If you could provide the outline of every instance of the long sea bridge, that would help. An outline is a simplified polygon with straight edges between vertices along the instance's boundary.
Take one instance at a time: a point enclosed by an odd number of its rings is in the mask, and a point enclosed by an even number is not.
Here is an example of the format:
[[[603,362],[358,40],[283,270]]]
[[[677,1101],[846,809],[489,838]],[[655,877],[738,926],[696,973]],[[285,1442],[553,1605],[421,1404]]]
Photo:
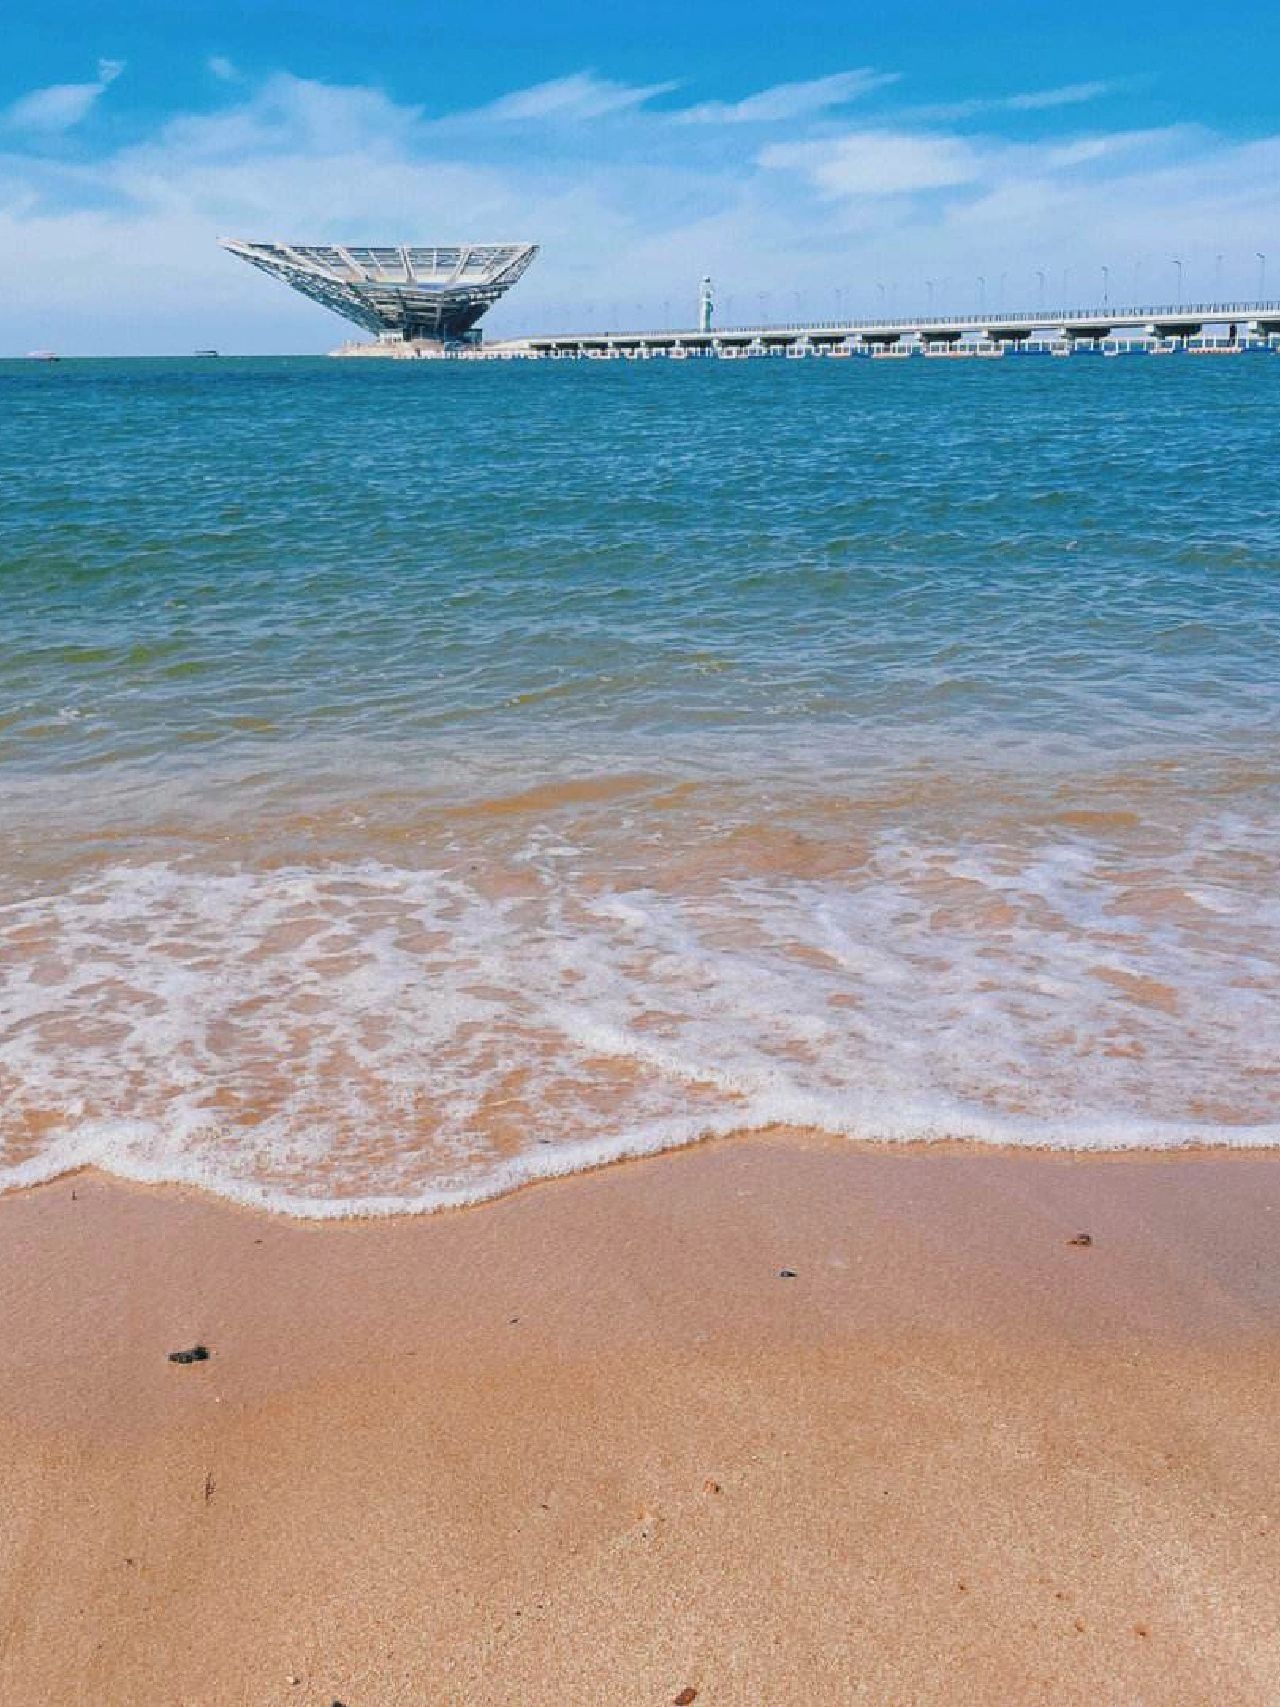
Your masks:
[[[1280,302],[1238,301],[1118,309],[1102,308],[1008,313],[828,321],[680,331],[604,331],[525,336],[494,342],[464,353],[471,359],[650,359],[803,357],[904,359],[909,357],[988,358],[1030,350],[1065,356],[1082,349],[1113,356],[1128,351],[1225,355],[1280,348]]]

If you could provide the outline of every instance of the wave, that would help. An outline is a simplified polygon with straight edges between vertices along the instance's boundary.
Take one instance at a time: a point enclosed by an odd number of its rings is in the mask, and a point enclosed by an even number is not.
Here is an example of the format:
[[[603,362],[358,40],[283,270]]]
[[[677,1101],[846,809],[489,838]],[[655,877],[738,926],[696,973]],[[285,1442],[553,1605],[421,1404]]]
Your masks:
[[[1272,999],[1280,957],[1274,850],[1268,826],[1225,815],[1157,848],[1137,815],[1052,812],[1039,824],[960,838],[887,828],[858,836],[793,804],[785,819],[729,826],[665,809],[636,822],[607,794],[586,794],[571,823],[514,821],[506,840],[453,823],[453,860],[419,868],[373,859],[268,867],[240,861],[118,863],[0,908],[0,1189],[14,1189],[90,1165],[131,1179],[193,1183],[248,1203],[305,1215],[407,1213],[479,1201],[529,1182],[738,1131],[794,1125],[876,1142],[954,1141],[1080,1149],[1275,1145],[1280,1022]]]

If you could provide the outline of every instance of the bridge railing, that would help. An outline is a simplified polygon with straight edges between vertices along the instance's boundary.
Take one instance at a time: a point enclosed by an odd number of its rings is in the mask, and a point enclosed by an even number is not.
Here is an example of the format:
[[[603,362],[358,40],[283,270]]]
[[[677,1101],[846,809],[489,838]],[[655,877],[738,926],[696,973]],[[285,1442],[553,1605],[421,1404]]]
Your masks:
[[[1274,315],[1280,318],[1280,301],[1269,300],[1038,310],[1025,312],[1002,311],[991,313],[883,317],[853,320],[812,320],[753,325],[718,326],[709,333],[694,328],[635,330],[612,329],[533,335],[509,341],[558,343],[589,342],[612,339],[658,340],[715,338],[719,336],[750,337],[800,334],[810,332],[838,332],[847,333],[958,328],[975,330],[1012,326],[1049,330],[1061,326],[1114,323],[1119,321],[1180,320],[1224,321]]]

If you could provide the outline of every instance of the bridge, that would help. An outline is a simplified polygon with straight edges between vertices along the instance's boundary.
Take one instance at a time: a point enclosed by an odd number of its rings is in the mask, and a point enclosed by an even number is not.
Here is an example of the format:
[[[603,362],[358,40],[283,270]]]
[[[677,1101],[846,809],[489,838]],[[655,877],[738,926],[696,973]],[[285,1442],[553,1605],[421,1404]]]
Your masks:
[[[588,332],[526,336],[499,341],[465,353],[469,357],[501,358],[616,359],[787,356],[1001,356],[1012,350],[1036,348],[1063,355],[1084,347],[1115,355],[1125,349],[1236,354],[1253,348],[1274,349],[1280,341],[1280,302],[1239,301],[1117,309],[1103,308],[933,317],[810,322],[711,329]]]

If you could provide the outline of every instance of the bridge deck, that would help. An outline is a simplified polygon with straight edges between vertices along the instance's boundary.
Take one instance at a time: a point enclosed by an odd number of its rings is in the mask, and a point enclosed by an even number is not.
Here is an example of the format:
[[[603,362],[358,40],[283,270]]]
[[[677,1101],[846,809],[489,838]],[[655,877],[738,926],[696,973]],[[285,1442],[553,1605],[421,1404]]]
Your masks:
[[[622,353],[747,354],[779,351],[842,350],[871,352],[917,345],[924,347],[974,345],[998,348],[1030,342],[1070,344],[1086,341],[1143,340],[1158,343],[1204,337],[1207,328],[1220,328],[1228,344],[1280,337],[1280,303],[1243,301],[1111,309],[1106,307],[1045,312],[819,321],[699,330],[588,331],[522,336],[487,345],[488,354],[535,356]]]

